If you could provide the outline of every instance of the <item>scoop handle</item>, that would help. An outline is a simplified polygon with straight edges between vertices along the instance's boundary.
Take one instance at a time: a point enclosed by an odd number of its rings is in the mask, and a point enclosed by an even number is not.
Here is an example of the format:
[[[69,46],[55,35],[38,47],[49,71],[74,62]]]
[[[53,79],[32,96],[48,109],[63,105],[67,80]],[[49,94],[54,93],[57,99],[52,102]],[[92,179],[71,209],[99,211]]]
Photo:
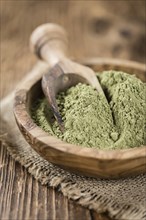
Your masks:
[[[48,62],[51,66],[53,66],[58,62],[66,58],[67,54],[68,44],[67,34],[63,27],[60,26],[56,24],[48,23],[46,24],[44,24],[36,28],[33,32],[30,38],[30,47],[33,52],[41,59]]]

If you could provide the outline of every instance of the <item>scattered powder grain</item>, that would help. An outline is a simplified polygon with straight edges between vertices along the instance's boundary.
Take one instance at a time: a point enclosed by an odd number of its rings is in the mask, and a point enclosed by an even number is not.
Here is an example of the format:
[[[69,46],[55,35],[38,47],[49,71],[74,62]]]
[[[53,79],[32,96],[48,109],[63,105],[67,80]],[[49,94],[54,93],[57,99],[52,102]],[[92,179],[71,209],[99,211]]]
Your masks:
[[[69,89],[65,92],[60,93],[57,98],[57,103],[65,125],[65,130],[63,134],[61,133],[57,123],[54,118],[52,113],[47,104],[46,98],[39,100],[32,111],[32,116],[36,123],[45,131],[69,143],[101,149],[119,149],[136,147],[145,144],[146,142],[144,134],[145,130],[145,111],[146,107],[145,92],[145,84],[140,80],[134,76],[123,72],[111,71],[105,71],[101,74],[97,74],[107,99],[101,94],[100,94],[93,88],[91,86],[79,83],[79,84]]]

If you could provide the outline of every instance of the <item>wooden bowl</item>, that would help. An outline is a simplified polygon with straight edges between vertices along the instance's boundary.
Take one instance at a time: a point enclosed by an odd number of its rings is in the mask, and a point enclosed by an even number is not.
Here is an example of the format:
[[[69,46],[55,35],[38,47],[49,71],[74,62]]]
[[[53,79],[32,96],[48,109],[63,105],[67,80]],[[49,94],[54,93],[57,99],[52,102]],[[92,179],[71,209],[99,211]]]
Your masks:
[[[41,77],[36,76],[30,81],[25,81],[20,90],[19,88],[15,95],[14,112],[17,123],[22,133],[27,141],[36,152],[42,157],[48,161],[70,171],[87,176],[107,178],[115,178],[127,176],[146,172],[146,146],[140,146],[135,148],[123,150],[103,150],[93,149],[85,147],[76,146],[62,141],[57,138],[52,136],[45,132],[39,127],[35,124],[30,115],[30,111],[32,104],[36,100],[43,95],[41,87]],[[145,79],[146,68],[144,64],[140,64],[135,62],[115,60],[109,59],[89,59],[81,63],[83,63],[89,66],[95,70],[99,72],[105,70],[119,70],[124,71],[131,74],[136,74],[143,82]]]

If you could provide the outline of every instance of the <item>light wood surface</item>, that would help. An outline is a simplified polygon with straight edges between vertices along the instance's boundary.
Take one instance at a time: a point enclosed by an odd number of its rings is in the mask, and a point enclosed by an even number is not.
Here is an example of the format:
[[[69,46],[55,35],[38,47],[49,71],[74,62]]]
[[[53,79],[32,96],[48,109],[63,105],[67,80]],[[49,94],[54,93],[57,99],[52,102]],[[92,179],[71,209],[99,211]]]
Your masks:
[[[69,39],[72,43],[70,46],[70,55],[77,58],[84,57],[115,57],[126,59],[136,60],[144,63],[146,57],[144,48],[145,36],[145,2],[140,0],[135,3],[135,1],[115,1],[109,4],[108,1],[77,1],[48,1],[12,1],[1,1],[1,62],[0,97],[3,97],[11,91],[19,81],[32,67],[36,61],[36,59],[29,50],[28,40],[31,33],[37,26],[47,22],[54,22],[63,25],[69,33]],[[105,217],[100,217],[98,214],[81,207],[71,201],[66,200],[62,195],[53,189],[42,186],[18,163],[13,160],[7,152],[5,147],[1,146],[0,151],[0,219],[23,219],[27,215],[27,219],[68,220],[81,220],[83,215],[85,220],[95,220],[108,219]],[[114,14],[118,9],[118,14]],[[115,37],[112,39],[113,33]],[[103,24],[101,28],[101,23]]]

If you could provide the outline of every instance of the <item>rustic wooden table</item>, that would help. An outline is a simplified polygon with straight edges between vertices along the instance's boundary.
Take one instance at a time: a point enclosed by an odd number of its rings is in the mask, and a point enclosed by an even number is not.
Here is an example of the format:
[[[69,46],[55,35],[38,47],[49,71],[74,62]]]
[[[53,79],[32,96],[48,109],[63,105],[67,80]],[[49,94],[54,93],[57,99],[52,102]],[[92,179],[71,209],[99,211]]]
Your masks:
[[[132,59],[144,61],[145,55],[143,48],[140,44],[135,44],[135,40],[131,40],[131,34],[135,36],[136,42],[141,42],[145,39],[141,23],[129,24],[125,21],[121,19],[125,12],[125,6],[129,14],[129,10],[123,0],[120,12],[121,17],[116,17],[112,13],[120,4],[113,1],[113,9],[105,2],[97,1],[48,1],[50,2],[42,1],[1,1],[1,74],[1,98],[10,92],[21,78],[28,72],[36,62],[36,58],[30,53],[28,43],[31,32],[40,24],[48,22],[55,22],[64,26],[69,33],[69,39],[72,43],[70,46],[71,56],[78,58],[93,56],[102,56],[115,57],[127,59]],[[86,219],[91,220],[95,219],[101,220],[110,219],[105,215],[101,215],[95,212],[82,207],[71,201],[66,198],[60,193],[51,188],[44,187],[29,174],[26,169],[12,159],[5,148],[1,146],[0,149],[0,219],[14,219],[12,220],[21,219],[63,220]],[[143,19],[144,15],[144,8],[143,3],[137,3],[140,14],[136,14],[137,18]],[[137,45],[136,52],[132,53],[134,45]],[[114,33],[114,38],[112,37]]]

